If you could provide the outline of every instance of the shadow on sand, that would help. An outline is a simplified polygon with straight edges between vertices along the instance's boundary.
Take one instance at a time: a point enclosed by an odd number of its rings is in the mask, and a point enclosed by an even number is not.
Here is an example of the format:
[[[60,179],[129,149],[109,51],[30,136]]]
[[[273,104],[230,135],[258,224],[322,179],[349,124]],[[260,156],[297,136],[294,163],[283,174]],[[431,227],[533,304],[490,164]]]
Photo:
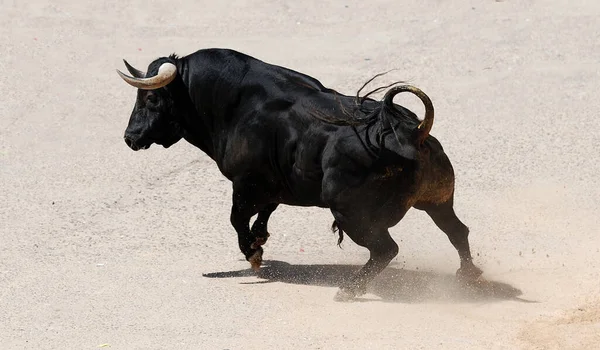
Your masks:
[[[388,267],[367,287],[367,293],[379,297],[382,301],[389,302],[415,303],[424,302],[487,302],[505,300],[513,300],[523,302],[531,302],[517,297],[523,293],[518,289],[504,283],[485,280],[471,284],[460,283],[454,275],[415,271]],[[236,271],[207,273],[202,276],[210,278],[225,278],[248,277],[256,276],[263,281],[248,282],[244,284],[252,284],[278,282],[293,284],[332,287],[337,287],[362,266],[351,265],[292,265],[283,261],[263,261],[263,265],[258,273],[250,269]],[[366,301],[370,299],[357,297],[357,301]]]

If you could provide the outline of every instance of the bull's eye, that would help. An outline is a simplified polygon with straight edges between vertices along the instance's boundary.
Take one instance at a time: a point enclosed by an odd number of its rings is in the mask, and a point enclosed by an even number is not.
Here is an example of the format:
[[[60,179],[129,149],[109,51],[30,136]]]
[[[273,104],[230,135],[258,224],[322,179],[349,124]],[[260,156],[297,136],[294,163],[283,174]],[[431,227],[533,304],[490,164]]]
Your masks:
[[[154,94],[151,93],[147,95],[146,99],[147,103],[154,105],[157,104],[158,100],[157,96]]]

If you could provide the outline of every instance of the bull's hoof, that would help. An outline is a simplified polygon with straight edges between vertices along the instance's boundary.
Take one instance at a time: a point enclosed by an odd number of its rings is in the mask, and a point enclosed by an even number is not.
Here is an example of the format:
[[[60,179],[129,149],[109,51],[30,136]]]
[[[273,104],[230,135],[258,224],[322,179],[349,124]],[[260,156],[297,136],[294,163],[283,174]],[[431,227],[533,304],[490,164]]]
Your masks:
[[[357,297],[366,294],[366,287],[358,286],[344,286],[339,289],[334,298],[334,301],[343,302],[349,302],[353,301]]]
[[[250,256],[247,260],[249,261],[252,268],[256,273],[259,270],[262,263],[262,256],[263,252],[262,249],[259,249]]]
[[[354,292],[344,289],[340,288],[334,297],[334,301],[341,302],[349,302],[353,301],[356,296]]]
[[[470,284],[478,281],[481,277],[483,271],[474,265],[468,265],[466,266],[462,266],[457,270],[456,275],[458,280],[464,283]]]
[[[251,245],[251,249],[257,249],[266,243],[269,236],[267,232],[267,236],[265,237],[256,237],[255,240]]]

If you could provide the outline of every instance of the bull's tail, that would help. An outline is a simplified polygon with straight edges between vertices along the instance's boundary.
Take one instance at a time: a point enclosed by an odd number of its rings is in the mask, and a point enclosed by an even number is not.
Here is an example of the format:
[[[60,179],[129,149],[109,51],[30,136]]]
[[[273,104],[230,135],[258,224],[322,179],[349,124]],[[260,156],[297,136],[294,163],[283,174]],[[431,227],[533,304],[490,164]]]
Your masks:
[[[400,85],[392,88],[386,93],[383,99],[384,107],[392,110],[395,109],[393,102],[394,97],[398,94],[404,92],[411,92],[421,99],[425,107],[425,116],[424,118],[415,130],[415,138],[418,145],[421,145],[428,136],[433,125],[434,117],[434,108],[430,99],[423,91],[416,87],[409,85]]]
[[[339,247],[340,246],[343,240],[343,231],[339,226],[337,222],[337,221],[334,220],[334,221],[331,228],[334,233],[337,231],[339,235],[338,237],[338,241],[337,243]]]

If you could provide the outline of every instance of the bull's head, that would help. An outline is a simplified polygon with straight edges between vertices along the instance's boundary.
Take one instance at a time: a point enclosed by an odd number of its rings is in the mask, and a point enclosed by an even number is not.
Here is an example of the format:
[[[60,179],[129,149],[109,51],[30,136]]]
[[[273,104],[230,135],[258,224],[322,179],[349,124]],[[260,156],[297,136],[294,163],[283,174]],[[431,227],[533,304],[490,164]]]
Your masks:
[[[153,143],[160,144],[166,148],[171,146],[182,138],[181,128],[177,118],[179,114],[174,100],[173,91],[167,87],[177,76],[177,69],[171,58],[162,58],[156,60],[149,65],[147,73],[136,69],[124,60],[126,67],[132,76],[127,75],[117,70],[118,75],[129,84],[138,88],[137,99],[124,135],[125,143],[133,150],[147,149]]]

